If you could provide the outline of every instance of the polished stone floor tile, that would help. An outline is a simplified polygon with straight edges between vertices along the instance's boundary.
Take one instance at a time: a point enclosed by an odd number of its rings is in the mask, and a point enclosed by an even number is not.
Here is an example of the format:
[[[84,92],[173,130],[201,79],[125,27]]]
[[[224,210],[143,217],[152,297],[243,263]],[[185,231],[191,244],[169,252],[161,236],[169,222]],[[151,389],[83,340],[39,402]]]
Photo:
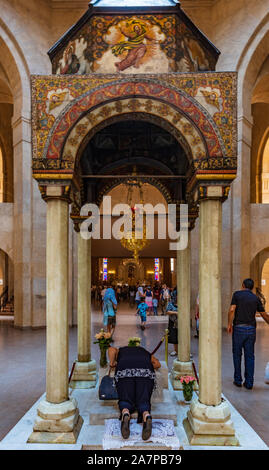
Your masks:
[[[1,440],[45,391],[46,343],[46,330],[22,330],[16,329],[8,322],[0,321],[0,375],[1,379],[0,396],[0,438]],[[255,377],[255,382],[253,390],[249,391],[243,388],[236,388],[233,384],[233,368],[231,348],[231,337],[223,329],[222,356],[222,369],[223,393],[266,443],[269,444],[269,385],[264,383],[264,372],[266,364],[269,360],[269,326],[262,322],[258,322],[257,331]],[[151,352],[161,339],[167,324],[167,317],[148,317],[147,327],[145,331],[141,331],[138,317],[135,316],[135,310],[131,310],[125,305],[120,305],[118,310],[117,323],[114,346],[126,345],[129,336],[141,336],[143,346]],[[76,357],[77,341],[77,327],[70,328],[69,361],[70,369]],[[102,315],[98,306],[96,306],[93,315],[92,332],[93,336],[102,326]],[[199,340],[194,338],[195,331],[192,331],[191,349],[196,366],[198,370],[198,346]],[[98,345],[92,344],[92,357],[99,361],[99,354]],[[164,361],[164,343],[155,355],[160,359]],[[175,359],[169,356],[169,368]],[[169,344],[169,353],[174,349]]]

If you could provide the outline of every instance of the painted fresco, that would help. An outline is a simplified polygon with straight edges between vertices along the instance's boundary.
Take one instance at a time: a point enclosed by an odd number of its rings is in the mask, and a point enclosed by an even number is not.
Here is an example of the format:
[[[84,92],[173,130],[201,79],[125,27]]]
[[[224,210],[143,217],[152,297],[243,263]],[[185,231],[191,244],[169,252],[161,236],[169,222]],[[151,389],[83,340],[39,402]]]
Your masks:
[[[64,75],[69,74],[108,73],[157,73],[180,72],[192,72],[214,70],[215,66],[215,59],[189,28],[175,15],[140,15],[106,16],[93,16],[85,26],[69,42],[64,49],[53,58],[53,73]]]
[[[236,129],[236,73],[211,73],[194,74],[141,75],[139,80],[121,77],[115,85],[116,75],[94,75],[82,77],[62,76],[33,77],[32,87],[33,133],[33,144],[34,166],[39,171],[46,168],[56,168],[58,164],[64,169],[71,167],[75,149],[94,126],[98,126],[103,121],[117,115],[138,112],[161,117],[183,136],[193,155],[199,168],[204,171],[220,170],[225,167],[236,167],[237,134]],[[61,162],[57,160],[67,135],[69,148]],[[77,126],[73,127],[79,118],[86,115]],[[204,142],[206,143],[208,158],[204,150]],[[50,162],[44,162],[45,154]],[[54,136],[49,136],[54,127]]]

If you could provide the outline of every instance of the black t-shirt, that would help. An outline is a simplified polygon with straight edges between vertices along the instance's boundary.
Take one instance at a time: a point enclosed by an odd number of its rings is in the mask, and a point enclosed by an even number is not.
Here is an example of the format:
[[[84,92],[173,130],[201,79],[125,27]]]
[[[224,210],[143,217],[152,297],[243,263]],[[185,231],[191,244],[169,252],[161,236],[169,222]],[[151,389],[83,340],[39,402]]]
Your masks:
[[[116,372],[128,369],[148,369],[153,372],[155,371],[151,362],[151,355],[148,351],[143,348],[139,346],[132,347],[128,346],[126,347],[119,348],[119,354],[118,352]]]
[[[256,312],[265,312],[264,308],[259,298],[249,289],[244,289],[246,290],[242,290],[234,292],[231,303],[231,305],[236,305],[235,314],[233,322],[233,326],[244,324],[252,326],[256,326],[256,322],[255,318]]]

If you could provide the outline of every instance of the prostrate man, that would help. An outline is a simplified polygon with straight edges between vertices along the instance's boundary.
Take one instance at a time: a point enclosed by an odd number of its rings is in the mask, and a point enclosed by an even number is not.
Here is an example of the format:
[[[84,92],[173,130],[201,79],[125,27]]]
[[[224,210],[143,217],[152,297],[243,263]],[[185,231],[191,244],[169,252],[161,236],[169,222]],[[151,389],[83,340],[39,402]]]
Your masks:
[[[260,313],[264,320],[269,324],[269,315],[265,313],[264,308],[260,300],[252,291],[254,284],[253,279],[244,279],[241,290],[234,292],[231,303],[230,309],[228,313],[228,333],[232,333],[232,341],[234,369],[234,385],[241,387],[242,383],[241,366],[242,349],[244,349],[245,365],[245,381],[243,384],[245,388],[249,390],[253,388],[254,376],[254,366],[255,360],[254,351],[254,347],[256,339],[256,313]]]

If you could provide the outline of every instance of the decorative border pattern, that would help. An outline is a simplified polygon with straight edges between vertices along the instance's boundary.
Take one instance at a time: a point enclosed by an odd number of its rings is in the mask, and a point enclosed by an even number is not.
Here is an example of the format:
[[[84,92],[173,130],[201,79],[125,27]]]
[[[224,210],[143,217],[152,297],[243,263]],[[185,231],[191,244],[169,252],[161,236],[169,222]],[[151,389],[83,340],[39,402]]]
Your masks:
[[[207,148],[203,138],[195,126],[184,116],[167,104],[150,99],[132,98],[134,99],[120,99],[98,107],[83,117],[73,128],[63,144],[62,157],[64,161],[74,161],[74,155],[77,155],[85,137],[100,124],[107,121],[109,118],[129,115],[131,117],[135,111],[137,117],[142,112],[144,117],[147,113],[151,117],[153,116],[158,117],[159,123],[163,128],[162,121],[167,122],[174,126],[177,131],[178,139],[183,147],[190,160],[207,157]],[[56,141],[52,139],[47,154],[48,158],[55,158],[58,145],[58,135],[56,129],[55,137]]]
[[[126,116],[148,116],[158,122],[160,126],[172,128],[192,163],[194,171],[206,175],[226,172],[234,177],[236,172],[237,134],[237,96],[236,73],[210,73],[181,74],[139,75],[121,77],[117,75],[49,76],[32,76],[33,173],[36,178],[42,177],[42,173],[66,176],[72,179],[76,163],[76,157],[90,134],[114,118],[120,119]]]

